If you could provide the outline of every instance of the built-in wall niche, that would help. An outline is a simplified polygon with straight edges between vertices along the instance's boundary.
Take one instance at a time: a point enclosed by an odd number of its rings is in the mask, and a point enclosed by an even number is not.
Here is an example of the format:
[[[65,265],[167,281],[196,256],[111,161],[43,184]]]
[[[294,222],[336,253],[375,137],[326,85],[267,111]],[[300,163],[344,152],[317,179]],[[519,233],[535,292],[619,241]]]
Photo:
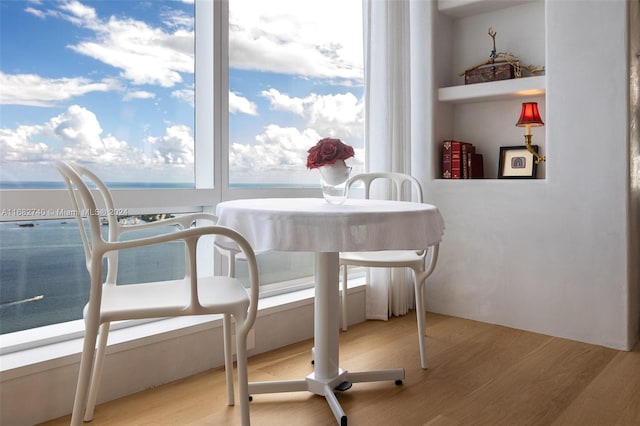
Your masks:
[[[542,119],[547,122],[545,105],[546,83],[545,73],[529,76],[525,70],[522,78],[464,85],[464,76],[459,74],[489,59],[493,41],[488,32],[490,27],[495,31],[496,50],[517,56],[521,65],[545,66],[545,4],[543,0],[440,0],[438,6],[439,14],[438,27],[442,34],[435,34],[436,50],[444,61],[433,66],[438,90],[438,119],[435,124],[438,145],[448,138],[471,142],[484,157],[485,179],[496,179],[498,174],[498,159],[501,146],[524,145],[524,129],[514,126],[518,120],[522,102],[538,102]],[[541,154],[546,155],[545,126],[532,129],[533,145],[539,145]],[[546,163],[538,165],[537,179],[546,179]]]
[[[474,143],[478,152],[483,154],[485,179],[496,179],[498,175],[498,160],[501,146],[511,146],[524,145],[525,128],[515,126],[520,115],[522,99],[511,99],[509,100],[465,103],[457,104],[453,110],[453,139]],[[545,127],[535,127],[531,129],[532,135],[532,144],[540,146],[540,151],[544,156],[546,147]],[[540,113],[546,125],[546,114],[544,96],[527,97],[526,102],[538,102]],[[546,164],[542,162],[538,165],[537,178],[542,179],[546,178]]]
[[[519,58],[522,65],[530,65],[541,66],[545,65],[545,27],[544,2],[540,1],[532,2],[516,2],[516,5],[492,11],[464,17],[453,20],[452,32],[453,36],[453,59],[450,85],[464,85],[464,79],[459,73],[489,59],[492,46],[492,39],[488,33],[488,29],[492,28],[495,32],[496,48],[497,52],[511,53]],[[509,5],[515,2],[500,2]]]

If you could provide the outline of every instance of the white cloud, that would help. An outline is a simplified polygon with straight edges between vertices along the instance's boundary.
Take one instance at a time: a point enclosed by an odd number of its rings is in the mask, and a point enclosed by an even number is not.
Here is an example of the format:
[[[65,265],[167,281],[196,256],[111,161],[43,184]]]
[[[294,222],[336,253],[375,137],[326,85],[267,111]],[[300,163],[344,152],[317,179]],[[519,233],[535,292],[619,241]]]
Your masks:
[[[123,96],[123,100],[127,101],[135,99],[150,99],[155,98],[156,95],[154,93],[146,91],[130,91],[132,92],[128,92]]]
[[[351,93],[344,94],[324,95],[312,94],[305,99],[305,117],[309,125],[317,129],[322,135],[346,139],[356,138],[361,139],[363,136],[364,126],[364,105]]]
[[[35,9],[31,7],[27,7],[26,9],[25,7],[25,12],[26,12],[40,18],[45,18],[45,14],[43,11]]]
[[[43,162],[59,159],[68,159],[81,162],[98,164],[102,166],[113,166],[120,170],[124,167],[142,168],[159,175],[166,174],[166,169],[156,166],[192,166],[194,158],[194,143],[191,129],[184,125],[173,125],[167,128],[164,135],[148,137],[143,148],[134,147],[124,140],[119,140],[111,134],[103,135],[103,130],[95,114],[87,109],[73,104],[65,111],[40,125],[20,126],[15,129],[0,129],[1,160],[4,164],[15,161]]]
[[[304,118],[305,124],[302,129],[294,127],[283,127],[276,124],[269,124],[262,133],[256,136],[255,144],[239,143],[232,143],[230,147],[230,160],[231,180],[241,182],[263,183],[267,181],[282,182],[317,182],[317,176],[306,171],[307,150],[320,139],[326,137],[336,137],[353,146],[357,155],[348,162],[359,171],[364,169],[364,150],[355,148],[355,144],[362,142],[364,114],[363,104],[352,93],[323,95],[311,94],[303,98],[289,96],[274,89],[261,92],[263,96],[269,100],[272,109],[290,112]]]
[[[301,98],[293,98],[281,93],[277,90],[272,88],[266,91],[262,91],[261,95],[269,100],[271,105],[272,109],[292,112],[298,115],[304,115],[304,105],[305,101]]]
[[[242,113],[250,115],[257,115],[257,105],[253,102],[246,98],[236,93],[229,91],[229,112],[233,114],[238,113]]]
[[[52,16],[66,20],[77,26],[93,31],[93,37],[76,44],[66,46],[80,54],[90,57],[120,70],[121,76],[135,84],[152,84],[170,88],[183,81],[182,73],[193,73],[194,56],[193,17],[189,17],[178,11],[167,11],[162,14],[164,28],[155,28],[144,22],[131,19],[123,19],[113,16],[106,20],[99,19],[94,8],[74,0],[58,3],[59,9],[42,10],[31,7],[27,12],[39,17]]]
[[[306,169],[307,150],[325,136],[318,133],[315,129],[309,128],[302,130],[292,127],[283,127],[273,124],[266,127],[264,132],[256,137],[257,144],[253,145],[235,143],[231,144],[229,156],[231,180],[235,182],[252,183],[282,182],[295,183],[318,183],[318,176]],[[364,150],[356,148],[354,157],[347,161],[349,165],[360,171],[364,170]]]
[[[195,95],[193,87],[192,88],[188,88],[172,91],[171,97],[178,99],[188,104],[192,107],[196,106],[195,105]]]
[[[60,156],[66,159],[75,159],[79,161],[108,163],[131,164],[139,161],[140,154],[139,150],[132,148],[124,141],[119,141],[111,135],[102,136],[103,131],[97,118],[93,112],[77,105],[72,105],[63,113],[49,120],[44,127],[44,135],[61,142],[63,146]]]
[[[271,171],[290,171],[299,169],[306,164],[306,151],[320,139],[320,135],[312,129],[301,131],[292,127],[282,127],[272,124],[267,127],[264,132],[256,137],[258,144],[252,145],[233,143],[230,148],[230,169],[235,173],[245,173],[249,172],[258,174]]]
[[[99,18],[95,9],[76,0],[57,2],[58,9],[44,9],[42,3],[34,3],[24,11],[42,19],[50,17],[66,20],[76,26],[92,31],[94,35],[77,44],[67,45],[69,49],[120,70],[120,79],[125,79],[136,85],[150,84],[165,87],[173,87],[183,82],[183,74],[194,74],[194,47],[193,18],[179,11],[168,9],[162,13],[164,27],[153,27],[144,22],[112,16],[105,20]],[[46,78],[31,74],[20,74],[12,75],[0,73],[0,84],[3,89],[0,93],[0,103],[5,104],[50,107],[68,99],[96,91],[125,91],[123,84],[112,78],[96,83],[87,78]],[[123,100],[153,98],[149,91],[133,91],[123,95]],[[178,97],[193,106],[193,98],[180,91]],[[178,89],[185,92],[189,89]]]
[[[364,112],[364,105],[352,93],[321,95],[313,93],[303,98],[289,96],[274,89],[262,92],[262,95],[270,101],[272,109],[288,111],[305,118],[307,127],[315,129],[318,133],[327,137],[348,138],[361,138],[363,134]]]
[[[91,21],[96,19],[96,14],[94,9],[90,7],[84,5],[76,0],[71,0],[62,3],[60,7],[63,10],[71,13],[70,18],[75,20],[77,22],[87,21]]]
[[[194,141],[190,126],[180,125],[174,125],[166,129],[166,134],[159,137],[151,137],[147,140],[153,150],[154,163],[178,165],[183,166],[188,165],[192,165],[194,161]]]
[[[51,158],[50,150],[48,145],[42,142],[37,142],[37,136],[42,130],[42,126],[28,126],[22,125],[15,129],[0,129],[0,149],[3,161],[30,162],[36,162],[45,161]]]
[[[362,30],[361,21],[352,17],[361,15],[361,0],[329,0],[312,2],[293,0],[238,0],[230,4],[230,67],[323,78],[361,81],[363,65],[362,60]]]
[[[50,79],[31,74],[21,74],[11,75],[0,72],[0,104],[6,104],[42,107],[49,107],[76,96],[80,96],[94,91],[105,92],[118,88],[116,82],[112,80],[106,80],[97,83],[85,78],[64,78]]]
[[[99,40],[92,42],[84,42],[70,47],[77,52],[93,58],[121,70],[121,75],[135,84],[155,84],[165,87],[171,87],[183,81],[181,73],[193,73],[193,50],[174,48],[181,45],[189,44],[193,47],[193,34],[182,32],[178,32],[172,35],[168,35],[158,29],[153,29],[142,23],[126,21],[118,21],[112,18],[106,26],[99,29],[103,32]]]

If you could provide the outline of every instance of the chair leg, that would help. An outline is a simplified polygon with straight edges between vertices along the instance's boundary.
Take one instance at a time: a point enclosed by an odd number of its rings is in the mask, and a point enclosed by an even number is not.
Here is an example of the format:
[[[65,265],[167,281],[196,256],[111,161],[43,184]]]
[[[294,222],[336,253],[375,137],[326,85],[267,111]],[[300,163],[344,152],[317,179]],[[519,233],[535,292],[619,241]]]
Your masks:
[[[84,417],[85,422],[91,421],[93,418],[99,387],[101,379],[109,332],[110,328],[110,323],[103,323],[100,327],[99,331],[97,347],[89,392]]]
[[[426,358],[425,337],[425,317],[426,315],[424,301],[424,280],[419,281],[418,274],[416,274],[415,287],[416,307],[416,311],[418,335],[421,364],[422,369],[427,369],[428,367]]]
[[[237,360],[238,388],[239,407],[241,414],[241,426],[250,426],[249,398],[248,383],[247,350],[247,340],[248,330],[245,332],[241,332],[237,326],[236,329]]]
[[[223,314],[223,335],[224,351],[225,371],[228,405],[230,406],[234,405],[234,395],[233,372],[233,355],[232,351],[231,322],[231,318],[229,314]],[[237,335],[235,339],[239,340]]]
[[[342,266],[343,270],[342,277],[342,284],[341,282],[342,290],[341,298],[342,306],[342,330],[346,332],[348,328],[347,301],[347,291],[348,267],[346,264]]]
[[[439,249],[439,245],[437,244],[431,248],[432,252],[430,258],[427,268],[422,267],[418,269],[412,268],[414,273],[416,300],[416,311],[418,327],[420,353],[421,361],[421,365],[423,369],[428,368],[426,357],[425,342],[425,323],[426,311],[424,301],[424,292],[427,278],[433,273],[438,259]]]
[[[86,323],[86,328],[81,359],[77,385],[72,414],[71,422],[71,426],[78,426],[82,425],[84,412],[86,405],[90,383],[92,370],[96,348],[95,346],[98,332],[97,325],[91,326]]]

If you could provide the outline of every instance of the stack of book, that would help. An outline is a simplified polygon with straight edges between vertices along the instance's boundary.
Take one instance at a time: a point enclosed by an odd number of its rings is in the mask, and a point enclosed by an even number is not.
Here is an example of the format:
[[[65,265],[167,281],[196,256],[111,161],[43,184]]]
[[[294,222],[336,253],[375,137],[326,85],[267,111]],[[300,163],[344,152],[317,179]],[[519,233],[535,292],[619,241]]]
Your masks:
[[[480,179],[484,178],[483,162],[483,158],[482,154],[476,153],[476,150],[472,143],[453,140],[447,140],[443,142],[442,153],[442,179]]]

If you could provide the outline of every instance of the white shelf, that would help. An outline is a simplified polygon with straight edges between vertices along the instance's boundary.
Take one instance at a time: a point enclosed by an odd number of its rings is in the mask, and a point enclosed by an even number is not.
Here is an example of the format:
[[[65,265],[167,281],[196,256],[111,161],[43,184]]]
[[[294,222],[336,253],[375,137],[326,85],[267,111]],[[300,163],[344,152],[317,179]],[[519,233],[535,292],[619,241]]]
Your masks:
[[[515,6],[541,0],[438,0],[438,10],[442,13],[453,18],[460,18],[501,9],[512,6]]]
[[[480,61],[491,40],[485,35],[488,28],[495,28],[502,38],[497,43],[506,51],[519,52],[527,57],[521,57],[524,63],[544,65],[546,57],[545,52],[546,23],[545,10],[547,0],[436,0],[438,12],[434,14],[432,38],[441,61],[434,63],[432,82],[436,84],[435,105],[433,152],[438,154],[442,140],[453,138],[473,142],[478,152],[484,155],[484,165],[485,179],[473,179],[453,184],[447,182],[436,173],[433,177],[444,190],[449,187],[464,188],[471,194],[478,193],[477,189],[486,189],[488,185],[497,185],[496,188],[527,185],[527,180],[497,179],[499,147],[523,143],[521,130],[514,126],[520,102],[534,101],[540,103],[541,113],[545,114],[547,82],[546,75],[541,75],[465,85],[464,79],[458,76],[458,71]],[[546,180],[546,164],[538,168],[537,179],[531,179],[531,185],[537,186]],[[541,148],[542,153],[546,153],[546,138],[544,134],[533,139]],[[523,35],[522,31],[525,27],[534,33],[535,37]]]
[[[438,91],[438,100],[442,102],[455,103],[466,103],[513,99],[521,98],[529,96],[539,96],[546,93],[546,80],[545,76],[537,76],[533,77],[527,77],[505,80],[440,88]]]

